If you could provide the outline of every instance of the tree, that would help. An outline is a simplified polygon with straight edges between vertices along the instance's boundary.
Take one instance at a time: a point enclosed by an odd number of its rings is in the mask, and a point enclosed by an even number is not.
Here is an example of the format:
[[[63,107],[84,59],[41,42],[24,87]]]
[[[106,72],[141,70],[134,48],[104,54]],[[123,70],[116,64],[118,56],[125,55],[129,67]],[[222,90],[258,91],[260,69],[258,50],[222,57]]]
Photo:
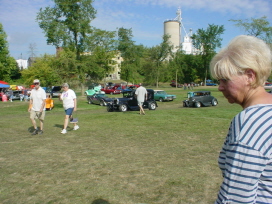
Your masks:
[[[132,34],[132,29],[119,28],[118,31],[118,44],[117,49],[121,52],[121,56],[122,56],[124,60],[122,64],[121,71],[121,78],[127,81],[132,81],[133,83],[136,82],[136,83],[140,81],[140,70],[141,58],[143,57],[144,47],[141,45],[135,45],[133,40],[132,39],[133,35]]]
[[[47,87],[62,83],[62,79],[60,75],[59,76],[57,72],[58,70],[54,65],[54,60],[56,60],[56,57],[52,55],[48,55],[46,54],[36,59],[32,66],[31,65],[28,69],[24,69],[22,72],[22,80],[23,80],[25,84],[30,85],[32,84],[33,80],[37,78],[41,81],[41,85]]]
[[[198,29],[196,33],[192,35],[192,41],[194,46],[199,52],[202,57],[203,66],[200,68],[199,73],[203,73],[199,76],[205,78],[204,82],[206,86],[206,79],[207,79],[209,63],[211,59],[214,55],[217,47],[221,47],[221,43],[222,39],[220,36],[225,30],[223,25],[220,26],[212,24],[209,24],[208,28],[206,30],[202,29]]]
[[[264,16],[260,18],[254,18],[242,20],[232,20],[234,19],[228,20],[234,22],[235,22],[235,26],[242,28],[246,33],[246,34],[254,36],[259,38],[263,40],[268,43],[271,47],[272,39],[272,28],[269,23],[266,16]]]
[[[149,76],[149,81],[153,79],[156,84],[156,87],[158,87],[159,83],[159,81],[163,80],[163,79],[167,72],[166,67],[166,63],[168,63],[168,59],[170,59],[172,54],[172,50],[173,46],[169,41],[170,36],[168,35],[164,35],[162,41],[162,42],[160,45],[150,48],[149,59],[152,62],[148,65],[153,66],[148,70],[147,71],[147,76]]]
[[[9,55],[8,44],[7,40],[7,36],[5,32],[1,23],[0,24],[0,79],[6,81],[11,81],[12,79],[16,79],[20,76],[19,69],[18,67],[15,59]]]
[[[96,10],[92,7],[93,0],[52,0],[56,3],[54,7],[46,7],[44,10],[41,8],[37,15],[36,19],[38,22],[40,27],[44,32],[47,39],[47,43],[53,45],[57,47],[64,47],[76,52],[77,59],[79,59],[81,54],[85,49],[86,44],[85,43],[86,37],[92,32],[90,22],[95,18]]]

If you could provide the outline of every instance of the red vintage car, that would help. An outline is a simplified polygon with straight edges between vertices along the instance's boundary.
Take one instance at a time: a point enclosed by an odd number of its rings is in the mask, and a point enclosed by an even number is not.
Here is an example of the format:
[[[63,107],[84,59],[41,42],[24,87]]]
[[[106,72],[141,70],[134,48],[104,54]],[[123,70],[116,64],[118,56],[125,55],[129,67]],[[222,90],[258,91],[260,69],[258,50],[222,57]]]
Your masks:
[[[111,87],[107,87],[100,90],[103,91],[107,94],[112,94],[110,95],[116,94],[120,94],[121,92],[121,90],[115,89]]]

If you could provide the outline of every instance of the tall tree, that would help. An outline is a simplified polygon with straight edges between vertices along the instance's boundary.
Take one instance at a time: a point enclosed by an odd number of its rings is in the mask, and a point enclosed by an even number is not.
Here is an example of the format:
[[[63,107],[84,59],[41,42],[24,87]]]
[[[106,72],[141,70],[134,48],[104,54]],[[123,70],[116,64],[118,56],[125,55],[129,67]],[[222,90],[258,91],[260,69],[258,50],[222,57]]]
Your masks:
[[[225,30],[223,25],[220,26],[212,24],[209,24],[208,28],[206,30],[202,29],[198,29],[196,33],[191,36],[194,47],[198,50],[202,57],[203,66],[200,68],[199,73],[203,73],[199,76],[204,78],[204,82],[206,86],[206,83],[208,72],[209,63],[212,57],[214,56],[216,48],[221,47],[221,44],[222,38],[220,38],[220,35],[224,33]]]
[[[269,21],[268,21],[266,16],[264,16],[260,18],[254,18],[242,20],[235,20],[231,19],[230,21],[234,22],[235,24],[235,26],[239,27],[244,30],[246,34],[254,36],[259,38],[265,41],[271,46],[272,42],[272,28],[270,25]]]
[[[57,64],[53,62],[56,60],[56,57],[52,55],[48,55],[46,54],[42,56],[37,58],[33,64],[33,65],[28,68],[29,69],[24,69],[22,72],[22,78],[23,82],[27,85],[31,85],[34,79],[38,78],[41,82],[41,85],[46,87],[51,86],[58,84],[60,84],[63,82],[62,79],[58,73],[58,68],[54,66]]]
[[[132,29],[119,28],[118,31],[118,44],[117,49],[121,52],[121,56],[122,56],[124,60],[121,67],[121,78],[127,81],[132,81],[130,82],[136,83],[140,81],[140,67],[141,59],[143,55],[144,47],[141,45],[135,45],[135,42],[131,39],[133,38]]]
[[[93,0],[52,0],[56,3],[54,7],[47,7],[44,9],[41,8],[37,15],[36,19],[38,22],[40,27],[44,32],[47,39],[47,43],[53,45],[57,47],[65,47],[71,50],[76,52],[77,59],[79,59],[81,54],[85,49],[85,40],[87,36],[92,32],[90,23],[94,19],[96,14],[96,10],[92,7]]]
[[[2,80],[9,81],[13,79],[17,79],[19,74],[19,69],[17,65],[16,60],[12,57],[10,56],[8,48],[7,36],[1,23],[0,24],[0,79]]]
[[[147,70],[149,76],[149,80],[153,78],[154,81],[156,85],[157,88],[159,84],[159,81],[164,80],[164,77],[167,71],[166,68],[166,63],[168,63],[168,59],[170,59],[172,55],[172,50],[173,46],[169,41],[170,36],[168,35],[164,35],[162,39],[162,41],[160,45],[150,48],[149,59],[149,60],[153,62],[149,64],[154,66],[149,68],[153,70],[152,71],[151,73],[150,70]]]

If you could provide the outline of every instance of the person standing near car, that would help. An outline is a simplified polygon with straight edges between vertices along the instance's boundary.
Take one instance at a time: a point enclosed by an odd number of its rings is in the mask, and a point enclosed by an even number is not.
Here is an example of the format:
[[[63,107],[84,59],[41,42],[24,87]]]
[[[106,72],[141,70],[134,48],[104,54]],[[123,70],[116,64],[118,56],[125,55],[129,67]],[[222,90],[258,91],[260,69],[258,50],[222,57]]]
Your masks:
[[[43,134],[43,127],[45,115],[45,107],[46,93],[43,88],[40,87],[40,82],[37,78],[33,81],[34,87],[31,91],[30,96],[29,106],[28,110],[30,113],[30,119],[33,125],[34,129],[34,130],[32,133],[32,135],[41,134]],[[39,119],[40,123],[40,130],[38,130],[37,125],[35,119]]]
[[[143,104],[146,99],[147,101],[147,91],[145,87],[143,87],[141,83],[139,84],[140,86],[136,89],[135,94],[137,98],[138,105],[140,109],[140,113],[138,114],[142,115],[141,114],[145,115],[145,112],[143,108]]]
[[[75,92],[71,89],[69,89],[69,85],[66,83],[65,82],[62,86],[63,92],[60,94],[59,98],[62,102],[63,100],[63,105],[65,112],[64,124],[63,129],[61,132],[61,134],[65,134],[67,133],[67,129],[66,131],[68,124],[69,120],[69,118],[71,123],[74,123],[74,127],[73,130],[75,130],[79,129],[79,127],[77,123],[78,121],[75,119],[73,119],[72,112],[77,110],[77,100]]]
[[[243,110],[235,116],[231,122],[225,141],[219,155],[218,162],[220,168],[222,172],[223,180],[215,204],[238,203],[256,204],[259,203],[272,203],[272,123],[272,95],[266,92],[264,85],[271,73],[271,68],[272,54],[268,45],[262,40],[252,36],[241,35],[234,38],[227,47],[214,56],[210,65],[211,76],[219,81],[219,85],[218,90],[221,91],[230,104],[235,103],[240,105]]]
[[[11,87],[8,92],[10,102],[13,102],[13,91]]]

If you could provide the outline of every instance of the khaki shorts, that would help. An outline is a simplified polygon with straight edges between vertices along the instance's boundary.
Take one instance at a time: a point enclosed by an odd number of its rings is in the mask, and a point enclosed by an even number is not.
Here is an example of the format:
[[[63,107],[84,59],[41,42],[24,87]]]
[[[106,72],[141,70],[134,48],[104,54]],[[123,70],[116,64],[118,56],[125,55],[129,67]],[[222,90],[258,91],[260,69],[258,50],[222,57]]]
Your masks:
[[[31,110],[30,113],[30,119],[35,119],[44,120],[45,116],[45,111],[39,112],[41,111],[37,111]]]

